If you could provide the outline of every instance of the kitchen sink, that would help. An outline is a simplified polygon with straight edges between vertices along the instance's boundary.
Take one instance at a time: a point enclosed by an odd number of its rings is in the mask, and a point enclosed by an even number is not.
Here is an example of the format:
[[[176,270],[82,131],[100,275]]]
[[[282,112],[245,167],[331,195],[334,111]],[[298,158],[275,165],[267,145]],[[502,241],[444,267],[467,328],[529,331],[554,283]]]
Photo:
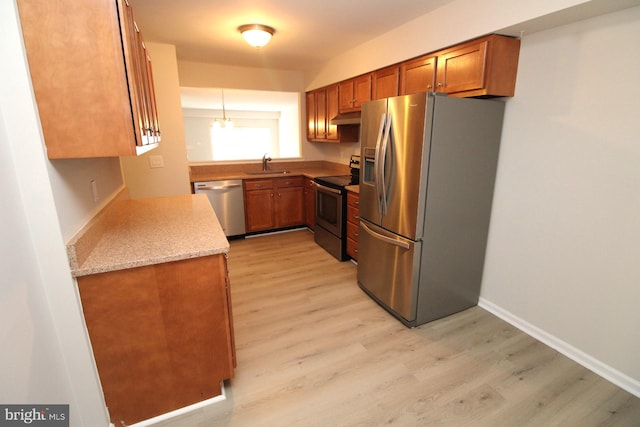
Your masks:
[[[281,175],[290,173],[291,171],[286,170],[284,171],[279,171],[267,170],[267,171],[247,172],[246,173],[246,174],[251,175]]]

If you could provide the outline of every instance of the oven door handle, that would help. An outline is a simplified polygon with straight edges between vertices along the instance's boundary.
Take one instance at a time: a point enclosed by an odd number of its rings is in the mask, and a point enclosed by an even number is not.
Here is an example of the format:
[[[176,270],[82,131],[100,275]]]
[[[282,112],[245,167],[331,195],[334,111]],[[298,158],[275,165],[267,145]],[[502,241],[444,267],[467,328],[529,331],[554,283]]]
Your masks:
[[[341,194],[343,193],[339,190],[324,186],[315,182],[314,183],[314,184],[318,190],[323,191],[331,192],[337,194]]]

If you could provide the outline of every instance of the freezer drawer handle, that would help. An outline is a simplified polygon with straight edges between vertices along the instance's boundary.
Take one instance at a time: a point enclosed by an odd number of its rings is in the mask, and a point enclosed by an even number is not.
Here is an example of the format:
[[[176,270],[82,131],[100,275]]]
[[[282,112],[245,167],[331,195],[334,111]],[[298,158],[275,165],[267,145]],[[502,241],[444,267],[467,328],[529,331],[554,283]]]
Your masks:
[[[401,247],[407,250],[411,249],[409,243],[391,238],[380,234],[372,230],[364,223],[360,222],[361,225],[364,230],[373,237],[383,241],[390,244]]]

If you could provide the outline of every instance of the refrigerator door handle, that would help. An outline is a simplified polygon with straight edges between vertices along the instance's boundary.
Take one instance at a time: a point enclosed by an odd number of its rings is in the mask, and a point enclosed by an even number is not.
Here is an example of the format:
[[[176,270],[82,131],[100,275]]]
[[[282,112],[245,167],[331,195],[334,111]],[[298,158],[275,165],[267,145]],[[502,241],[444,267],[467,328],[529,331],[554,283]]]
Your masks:
[[[391,238],[380,234],[368,227],[365,223],[361,221],[360,224],[365,232],[369,233],[373,237],[389,244],[393,245],[409,250],[410,248],[410,244],[404,241]]]
[[[375,176],[374,176],[378,209],[379,214],[382,215],[382,203],[381,196],[382,192],[381,185],[381,179],[382,175],[380,169],[380,163],[381,147],[385,125],[387,117],[386,113],[383,113],[381,116],[376,143],[375,150],[375,155],[374,159],[375,167]]]
[[[381,147],[381,163],[379,168],[381,181],[380,189],[382,210],[382,214],[385,216],[388,210],[387,187],[386,184],[387,178],[385,172],[386,168],[386,164],[388,145],[389,141],[392,122],[392,118],[391,113],[388,113]]]

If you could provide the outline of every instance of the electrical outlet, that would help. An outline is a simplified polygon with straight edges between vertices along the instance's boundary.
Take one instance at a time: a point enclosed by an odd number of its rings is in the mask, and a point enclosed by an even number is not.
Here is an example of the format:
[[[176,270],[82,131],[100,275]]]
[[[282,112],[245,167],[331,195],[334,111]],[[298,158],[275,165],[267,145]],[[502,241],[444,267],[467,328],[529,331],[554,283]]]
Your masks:
[[[164,164],[162,155],[151,155],[150,154],[149,159],[150,168],[160,168],[164,167]]]

